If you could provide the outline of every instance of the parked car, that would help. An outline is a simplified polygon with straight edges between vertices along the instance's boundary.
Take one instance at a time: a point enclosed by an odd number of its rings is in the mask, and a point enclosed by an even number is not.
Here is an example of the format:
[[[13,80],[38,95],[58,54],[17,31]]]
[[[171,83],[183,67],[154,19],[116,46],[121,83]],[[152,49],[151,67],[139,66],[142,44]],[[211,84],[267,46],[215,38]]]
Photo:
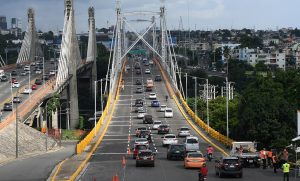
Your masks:
[[[26,65],[23,70],[26,71],[30,71],[30,66]]]
[[[155,77],[155,81],[162,81],[162,79],[160,75],[156,75]]]
[[[182,127],[178,129],[178,137],[183,137],[190,136],[190,129],[187,127]]]
[[[172,144],[170,145],[169,146],[167,152],[167,158],[168,160],[175,159],[179,159],[183,160],[185,156],[186,152],[185,154],[185,146],[182,144]]]
[[[187,153],[185,158],[184,161],[184,167],[187,168],[201,168],[206,162],[206,160],[204,156],[201,151],[197,151],[195,152],[191,152]]]
[[[30,88],[25,88],[23,92],[23,94],[31,94],[32,93],[32,89]]]
[[[139,144],[140,145],[135,145],[135,147],[133,149],[133,159],[136,159],[137,154],[138,156],[139,151],[143,150],[147,150],[148,148],[148,146],[147,145]]]
[[[21,103],[22,101],[21,97],[19,97],[15,96],[14,98],[13,96],[13,103]]]
[[[158,134],[168,134],[170,132],[170,128],[169,125],[165,124],[163,124],[159,125],[159,126],[157,130],[158,130]]]
[[[55,75],[56,73],[56,71],[54,70],[50,70],[49,73],[49,75]]]
[[[42,85],[43,83],[44,82],[40,79],[36,79],[35,82],[36,85]]]
[[[18,81],[17,80],[15,77],[12,77],[10,83],[14,83]]]
[[[8,77],[5,75],[4,75],[1,77],[1,81],[4,82],[8,81]]]
[[[149,114],[145,115],[144,114],[143,123],[144,124],[153,124],[153,120],[152,115],[147,115]]]
[[[38,86],[36,85],[38,84],[33,84],[31,88],[32,90],[36,90]]]
[[[178,142],[178,138],[177,140],[176,135],[172,134],[166,134],[162,137],[163,141],[162,139],[162,145],[164,146],[172,144],[177,144]]]
[[[187,136],[184,142],[186,149],[187,152],[192,151],[198,151],[199,149],[199,142],[197,137],[193,136]]]
[[[37,74],[41,74],[42,72],[42,70],[40,69],[36,69],[35,72]]]
[[[3,106],[3,111],[12,111],[12,103],[5,103]]]
[[[243,174],[243,168],[238,158],[239,157],[223,157],[219,160],[216,160],[215,163],[215,169],[216,175],[220,176],[218,177],[222,177],[225,175],[233,175],[241,178]]]
[[[19,74],[22,76],[25,76],[29,73],[27,71],[23,71]]]
[[[17,76],[17,71],[13,70],[11,73],[12,76]]]
[[[173,116],[173,112],[172,108],[167,108],[165,109],[165,113],[164,117],[167,118],[172,118]]]
[[[150,151],[149,149],[147,150],[140,150],[136,158],[136,167],[147,165],[149,165],[153,167],[155,166],[155,159],[154,154],[151,149]]]
[[[163,121],[154,121],[153,124],[152,128],[153,130],[157,130],[160,124],[161,126],[162,122]]]
[[[160,102],[157,100],[155,100],[151,102],[151,107],[160,107]]]

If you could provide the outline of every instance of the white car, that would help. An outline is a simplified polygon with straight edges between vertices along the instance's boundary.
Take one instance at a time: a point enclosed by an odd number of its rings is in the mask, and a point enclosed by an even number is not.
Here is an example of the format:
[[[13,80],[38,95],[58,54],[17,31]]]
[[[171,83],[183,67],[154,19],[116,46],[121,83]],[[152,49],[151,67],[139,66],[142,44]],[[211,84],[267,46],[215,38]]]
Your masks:
[[[154,64],[153,60],[149,60],[149,64],[152,65]]]
[[[150,74],[150,72],[151,74],[150,69],[145,69],[145,74]]]
[[[168,107],[165,105],[161,105],[159,111],[161,112],[165,112],[165,109]]]
[[[126,65],[126,70],[130,70],[131,69],[130,65]]]
[[[197,137],[193,136],[190,136],[186,137],[186,138],[184,142],[185,146],[187,152],[192,151],[199,151],[199,142]]]
[[[173,112],[172,108],[166,108],[165,111],[165,118],[172,118],[173,116]]]
[[[190,129],[187,127],[182,127],[178,129],[179,133],[178,131],[178,136],[180,137],[184,137],[192,135],[190,133]]]
[[[156,93],[150,93],[149,95],[149,99],[156,99],[157,98]]]
[[[30,88],[25,88],[23,92],[23,94],[28,94],[32,93],[32,89]]]
[[[56,74],[55,70],[50,70],[49,75],[55,75]]]
[[[153,130],[157,130],[158,128],[162,123],[162,121],[154,121],[153,124],[152,128]]]
[[[23,71],[19,74],[22,76],[26,76],[28,72],[27,71]]]
[[[149,146],[149,143],[147,139],[145,138],[137,138],[134,143],[134,147],[137,145],[141,144]]]
[[[12,85],[12,88],[19,88],[20,87],[20,83],[16,82],[15,81]]]
[[[177,144],[178,142],[178,138],[177,140],[176,135],[172,134],[166,134],[161,138],[163,138],[162,145],[164,146],[172,144]]]
[[[140,110],[142,111],[138,111],[137,118],[140,119],[144,118],[144,117],[146,113],[144,110]]]
[[[42,72],[42,70],[38,69],[34,72],[37,74],[41,74]]]
[[[30,71],[30,66],[25,66],[24,69],[24,71]]]

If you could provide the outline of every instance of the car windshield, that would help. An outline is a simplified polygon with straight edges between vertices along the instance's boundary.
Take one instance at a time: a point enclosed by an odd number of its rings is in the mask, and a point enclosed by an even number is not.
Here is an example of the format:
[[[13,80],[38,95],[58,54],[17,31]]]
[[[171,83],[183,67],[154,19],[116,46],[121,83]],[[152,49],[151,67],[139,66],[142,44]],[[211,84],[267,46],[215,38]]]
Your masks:
[[[161,124],[161,121],[155,121],[154,124]]]
[[[172,110],[166,110],[166,112],[172,112]]]
[[[161,128],[167,128],[169,126],[167,125],[160,125]]]
[[[189,131],[189,128],[180,128],[180,131]]]
[[[140,156],[152,156],[152,152],[148,151],[142,151],[144,152],[140,152],[139,155]]]
[[[138,145],[137,144],[136,149],[140,150],[144,150],[148,148],[147,147],[146,145]]]
[[[195,139],[187,139],[187,143],[194,144],[199,142]]]
[[[171,148],[171,150],[175,150],[184,151],[185,149],[184,145],[172,145]]]
[[[143,138],[139,139],[138,139],[134,142],[144,142],[148,140],[144,138]]]
[[[141,128],[137,128],[137,130],[146,130],[148,128],[142,127]]]
[[[189,153],[188,157],[195,158],[201,158],[204,156],[200,153]]]
[[[237,159],[225,159],[224,158],[223,163],[231,164],[235,164],[239,162],[238,161]]]
[[[176,138],[176,136],[174,135],[166,135],[165,138]]]

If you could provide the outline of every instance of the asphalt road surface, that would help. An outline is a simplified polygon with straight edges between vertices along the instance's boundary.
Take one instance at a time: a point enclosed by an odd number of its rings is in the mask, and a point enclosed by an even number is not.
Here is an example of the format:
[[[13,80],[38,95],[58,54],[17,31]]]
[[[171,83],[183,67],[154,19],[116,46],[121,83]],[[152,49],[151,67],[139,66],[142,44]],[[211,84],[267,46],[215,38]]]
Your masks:
[[[178,134],[177,129],[183,126],[189,126],[185,119],[180,113],[173,100],[169,99],[166,103],[165,97],[168,93],[163,81],[161,82],[155,82],[155,87],[153,91],[156,93],[161,104],[165,104],[169,107],[173,108],[174,118],[164,118],[163,112],[157,112],[157,108],[150,107],[150,101],[148,98],[148,91],[141,94],[135,93],[136,86],[134,82],[138,79],[143,80],[143,86],[148,78],[154,78],[159,72],[156,67],[148,67],[142,66],[142,75],[136,75],[132,65],[132,61],[130,59],[128,63],[132,69],[124,75],[125,85],[125,90],[121,92],[119,99],[116,104],[114,115],[108,130],[106,133],[102,142],[82,172],[79,180],[89,181],[92,180],[111,181],[113,175],[118,174],[119,180],[134,181],[194,181],[198,180],[198,169],[185,169],[183,166],[183,161],[170,161],[166,159],[166,154],[167,148],[162,146],[162,140],[161,135],[157,135],[157,131],[152,131],[153,135],[153,142],[150,146],[153,151],[157,152],[155,163],[155,167],[135,167],[135,161],[131,155],[127,155],[127,150],[133,147],[133,142],[135,138],[135,129],[143,125],[141,120],[136,118],[137,114],[134,112],[134,102],[136,98],[143,98],[146,102],[147,113],[152,115],[155,120],[160,120],[170,125],[171,133]],[[240,180],[251,181],[255,180],[272,181],[282,180],[282,172],[274,174],[271,169],[263,170],[259,168],[250,168],[244,169],[243,178],[227,177],[229,178],[218,178],[215,174],[214,165],[214,161],[207,163],[209,171],[208,180]],[[204,154],[208,144],[200,138],[194,130],[191,130],[191,134],[197,136],[200,140],[200,149]],[[123,156],[126,156],[126,165],[123,169],[121,162]],[[151,68],[151,74],[144,74],[145,68]],[[216,150],[214,157],[220,157],[221,153]],[[179,142],[183,142],[183,138],[179,138]]]

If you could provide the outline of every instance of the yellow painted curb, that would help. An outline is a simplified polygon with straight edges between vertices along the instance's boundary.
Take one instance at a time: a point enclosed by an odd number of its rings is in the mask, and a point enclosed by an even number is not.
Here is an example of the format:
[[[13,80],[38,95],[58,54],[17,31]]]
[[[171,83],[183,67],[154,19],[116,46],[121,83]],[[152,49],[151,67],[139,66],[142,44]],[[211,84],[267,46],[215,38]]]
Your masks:
[[[61,167],[63,164],[67,159],[66,159],[62,161],[58,166],[54,174],[53,175],[52,179],[51,180],[51,181],[55,181],[55,179],[57,175],[61,168]]]

